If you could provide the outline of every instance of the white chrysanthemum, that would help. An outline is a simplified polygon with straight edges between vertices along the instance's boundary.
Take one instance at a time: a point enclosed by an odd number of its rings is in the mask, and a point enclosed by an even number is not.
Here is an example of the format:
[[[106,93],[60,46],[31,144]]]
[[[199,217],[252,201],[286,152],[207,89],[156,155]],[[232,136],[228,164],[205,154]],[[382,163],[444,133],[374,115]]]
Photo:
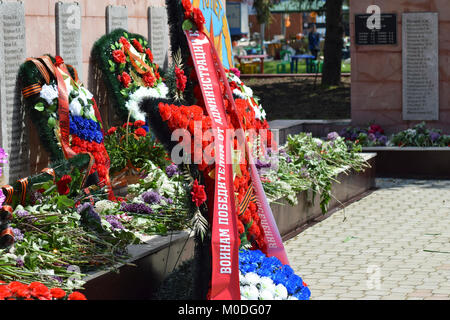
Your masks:
[[[142,112],[139,107],[139,104],[136,100],[132,99],[131,99],[126,102],[126,107],[130,113],[132,117],[136,120],[140,120],[145,121],[145,113]]]
[[[58,98],[58,90],[56,86],[54,85],[50,85],[44,84],[40,93],[40,97],[44,99],[50,105],[52,104],[54,99]]]
[[[247,299],[248,300],[258,300],[259,296],[259,290],[255,287],[257,286],[243,286],[245,287],[241,287],[241,296]]]
[[[280,298],[283,299],[287,299],[288,295],[288,291],[287,291],[286,287],[281,284],[278,284],[275,288],[275,296]]]
[[[93,97],[92,93],[87,89],[83,87],[80,87],[78,91],[78,97],[76,98],[81,98],[84,104],[84,105],[88,105],[88,100],[91,100]]]
[[[239,98],[240,99],[245,99],[247,98],[245,94],[246,93],[241,92],[241,90],[237,88],[233,90],[233,94]]]
[[[266,289],[261,291],[259,299],[262,300],[274,300],[274,298],[273,293],[269,290]]]
[[[95,210],[100,213],[107,210],[112,210],[116,208],[116,203],[108,200],[100,200],[95,203]]]
[[[69,103],[69,107],[70,113],[74,116],[80,116],[81,114],[82,106],[77,98],[74,98],[70,104]]]
[[[266,118],[266,113],[264,109],[263,110],[262,106],[260,106],[261,112],[261,119],[259,120],[265,120]]]
[[[260,280],[261,289],[264,290],[271,290],[275,291],[275,286],[272,280],[268,277],[262,277]]]
[[[260,282],[260,278],[261,279],[256,273],[250,272],[246,274],[245,277],[247,281],[250,285],[255,285]]]
[[[246,96],[250,98],[253,97],[253,90],[251,88],[244,85],[242,86],[243,88],[244,93],[245,91]]]
[[[142,101],[146,98],[167,98],[169,90],[165,84],[161,82],[158,86],[154,88],[142,87],[138,88],[135,92],[130,95],[128,100],[125,106],[129,111],[134,119],[139,120],[145,121],[146,114],[140,110],[139,106]]]
[[[235,82],[239,84],[242,84],[242,81],[232,72],[231,71],[228,75],[229,80],[232,80],[230,81]]]

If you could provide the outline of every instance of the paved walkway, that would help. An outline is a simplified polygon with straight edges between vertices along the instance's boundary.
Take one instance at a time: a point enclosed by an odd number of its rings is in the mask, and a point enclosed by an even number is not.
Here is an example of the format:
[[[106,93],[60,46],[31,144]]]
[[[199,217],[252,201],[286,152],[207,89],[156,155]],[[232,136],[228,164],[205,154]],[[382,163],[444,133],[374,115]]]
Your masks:
[[[377,179],[377,185],[380,189],[363,199],[335,213],[329,218],[311,227],[284,244],[292,267],[310,287],[312,294],[311,299],[344,300],[362,299],[367,300],[441,299],[450,300],[450,181],[401,180],[397,179]]]

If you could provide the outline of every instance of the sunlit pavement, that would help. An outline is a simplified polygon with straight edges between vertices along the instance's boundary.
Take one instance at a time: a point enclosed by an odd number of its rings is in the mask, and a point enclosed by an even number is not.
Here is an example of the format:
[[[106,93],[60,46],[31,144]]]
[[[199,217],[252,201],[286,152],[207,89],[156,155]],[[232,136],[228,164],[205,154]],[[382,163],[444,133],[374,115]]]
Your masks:
[[[312,294],[311,299],[348,300],[388,299],[393,300],[416,299],[441,299],[450,300],[450,181],[387,179],[377,179],[377,190],[368,196],[335,213],[327,219],[309,228],[294,238],[285,242],[287,253],[292,267],[310,287]]]

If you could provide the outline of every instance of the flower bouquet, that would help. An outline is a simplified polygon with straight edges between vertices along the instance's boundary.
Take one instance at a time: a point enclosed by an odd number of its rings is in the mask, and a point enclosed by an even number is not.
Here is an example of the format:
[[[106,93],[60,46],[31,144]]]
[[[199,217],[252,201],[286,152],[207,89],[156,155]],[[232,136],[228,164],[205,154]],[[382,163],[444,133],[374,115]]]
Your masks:
[[[392,135],[389,145],[403,147],[409,146],[412,147],[450,147],[450,135],[446,135],[442,133],[442,130],[435,129],[426,127],[426,123],[424,122],[418,124],[412,128],[402,131]]]
[[[364,147],[386,146],[388,142],[388,139],[384,131],[380,125],[373,124],[366,128],[352,127],[348,127],[342,130],[339,134],[340,136],[345,138],[345,140],[350,142],[359,144]]]
[[[148,127],[144,121],[138,120],[133,123],[129,122],[117,127],[111,127],[107,132],[105,136],[105,145],[111,160],[111,167],[110,172],[112,179],[112,187],[123,187],[130,184],[134,184],[149,171],[146,165],[149,160],[164,169],[170,164],[170,160],[164,148],[151,134]]]
[[[141,101],[145,98],[155,100],[155,102],[163,101],[167,102],[169,90],[160,74],[159,66],[153,62],[153,56],[146,39],[140,35],[129,33],[122,29],[117,29],[112,32],[100,38],[94,45],[92,52],[92,58],[101,71],[106,85],[111,104],[115,107],[118,116],[123,122],[136,121],[146,121],[146,114],[141,110],[140,105]]]
[[[240,284],[241,300],[309,300],[311,293],[308,287],[303,281],[301,277],[297,276],[289,265],[284,265],[275,257],[268,257],[259,250],[240,250],[239,255]]]

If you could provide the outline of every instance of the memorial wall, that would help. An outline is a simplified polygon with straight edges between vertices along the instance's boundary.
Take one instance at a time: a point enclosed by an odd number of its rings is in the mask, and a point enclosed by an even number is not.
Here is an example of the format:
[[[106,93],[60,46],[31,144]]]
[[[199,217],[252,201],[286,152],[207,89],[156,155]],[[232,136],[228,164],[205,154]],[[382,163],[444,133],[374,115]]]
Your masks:
[[[405,129],[424,120],[429,126],[450,131],[450,1],[422,0],[409,1],[365,0],[351,1],[351,23],[350,27],[352,40],[351,49],[352,77],[351,92],[352,122],[356,125],[363,125],[369,122],[375,122],[381,125],[389,132]],[[369,30],[364,26],[367,20],[367,8],[372,5],[377,5],[381,10],[381,29]]]
[[[9,163],[3,166],[2,183],[15,180],[43,168],[48,163],[48,156],[39,143],[38,135],[20,105],[21,94],[16,84],[19,67],[27,57],[38,57],[44,54],[61,55],[67,64],[71,64],[77,69],[80,80],[95,93],[90,62],[91,50],[95,41],[105,34],[117,28],[123,28],[132,33],[138,33],[149,39],[150,47],[154,50],[155,58],[162,67],[167,65],[169,45],[164,0],[89,0],[67,1],[43,0],[25,0],[21,1],[1,1],[0,6],[1,27],[0,32],[0,137],[1,145],[9,155]]]

